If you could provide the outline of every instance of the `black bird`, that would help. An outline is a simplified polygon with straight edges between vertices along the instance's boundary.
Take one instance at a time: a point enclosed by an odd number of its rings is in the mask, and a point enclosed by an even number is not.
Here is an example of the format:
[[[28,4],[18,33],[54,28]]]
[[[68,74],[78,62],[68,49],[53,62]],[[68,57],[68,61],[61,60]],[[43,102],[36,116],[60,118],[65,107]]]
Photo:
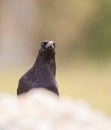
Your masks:
[[[41,43],[39,51],[38,56],[34,64],[31,69],[24,74],[20,79],[18,85],[17,91],[17,95],[19,95],[23,93],[27,92],[32,89],[35,88],[44,88],[53,92],[58,95],[59,95],[57,83],[55,78],[56,72],[56,68],[55,55],[55,51],[56,43],[53,41],[46,40]]]

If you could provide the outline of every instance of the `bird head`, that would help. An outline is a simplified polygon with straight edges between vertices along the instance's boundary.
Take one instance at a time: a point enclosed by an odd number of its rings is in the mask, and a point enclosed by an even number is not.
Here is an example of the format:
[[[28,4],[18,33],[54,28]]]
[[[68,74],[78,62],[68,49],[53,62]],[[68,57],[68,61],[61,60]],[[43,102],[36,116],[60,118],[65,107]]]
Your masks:
[[[42,42],[41,43],[39,52],[42,54],[45,53],[49,53],[52,54],[50,53],[55,54],[55,49],[56,45],[55,47],[56,43],[53,41],[46,40]]]
[[[35,67],[39,66],[39,67],[43,65],[46,65],[47,64],[52,71],[55,77],[56,66],[55,57],[56,50],[55,52],[56,48],[55,50],[56,46],[56,43],[53,41],[46,40],[42,42],[41,41],[39,52],[36,60],[34,64]]]

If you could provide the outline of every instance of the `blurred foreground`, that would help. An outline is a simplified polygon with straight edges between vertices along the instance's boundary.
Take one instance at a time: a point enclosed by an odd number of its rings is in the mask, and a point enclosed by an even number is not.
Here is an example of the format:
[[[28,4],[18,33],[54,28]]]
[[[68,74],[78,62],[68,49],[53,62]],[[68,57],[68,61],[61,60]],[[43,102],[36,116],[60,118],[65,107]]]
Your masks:
[[[70,99],[66,98],[60,98],[60,99],[51,93],[41,90],[36,90],[38,91],[33,91],[29,93],[18,98],[14,96],[10,95],[1,95],[0,98],[0,106],[1,110],[0,117],[0,129],[5,130],[32,130],[87,130],[91,129],[96,130],[111,130],[111,119],[106,116],[102,113],[98,111],[93,110],[88,104],[82,101],[74,101]]]

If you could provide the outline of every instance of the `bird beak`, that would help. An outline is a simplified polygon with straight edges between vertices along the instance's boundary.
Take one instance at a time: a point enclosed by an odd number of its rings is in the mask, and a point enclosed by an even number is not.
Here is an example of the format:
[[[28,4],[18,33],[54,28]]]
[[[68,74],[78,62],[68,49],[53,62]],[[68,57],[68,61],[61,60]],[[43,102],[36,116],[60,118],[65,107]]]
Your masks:
[[[54,48],[53,42],[54,43],[53,41],[49,41],[47,45],[46,44],[46,48],[50,48],[48,47]]]

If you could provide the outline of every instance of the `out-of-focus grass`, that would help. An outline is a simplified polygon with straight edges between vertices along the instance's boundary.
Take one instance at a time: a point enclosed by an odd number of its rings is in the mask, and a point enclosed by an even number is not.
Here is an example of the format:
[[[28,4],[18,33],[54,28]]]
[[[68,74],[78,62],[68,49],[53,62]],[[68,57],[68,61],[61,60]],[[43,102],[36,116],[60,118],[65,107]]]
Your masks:
[[[58,67],[57,72],[57,80],[59,85],[60,95],[70,96],[74,98],[75,99],[80,99],[85,100],[94,107],[103,111],[109,115],[111,116],[111,75],[111,68],[109,67],[106,69],[105,69],[101,67],[97,67],[85,66],[85,68],[82,64],[82,66],[73,66],[61,68]],[[18,82],[18,81],[21,76],[27,69],[28,68],[14,71],[5,71],[7,72],[2,71],[0,75],[0,92],[3,93],[9,92],[10,93],[16,94],[16,90]]]
[[[100,109],[105,112],[111,116],[111,69],[109,66],[107,69],[103,67],[99,66],[98,67],[88,66],[84,67],[82,64],[79,68],[79,66],[77,67],[71,66],[73,67],[67,67],[64,71],[60,70],[59,69],[58,79],[60,87],[60,90],[63,95],[69,95],[75,99],[79,99],[86,100],[90,104],[95,107],[95,108]]]
[[[0,92],[3,93],[11,93],[16,94],[16,90],[18,82],[20,75],[21,69],[19,72],[15,71],[9,71],[11,70],[7,71],[9,70],[5,71],[6,72],[2,71],[0,74]]]

